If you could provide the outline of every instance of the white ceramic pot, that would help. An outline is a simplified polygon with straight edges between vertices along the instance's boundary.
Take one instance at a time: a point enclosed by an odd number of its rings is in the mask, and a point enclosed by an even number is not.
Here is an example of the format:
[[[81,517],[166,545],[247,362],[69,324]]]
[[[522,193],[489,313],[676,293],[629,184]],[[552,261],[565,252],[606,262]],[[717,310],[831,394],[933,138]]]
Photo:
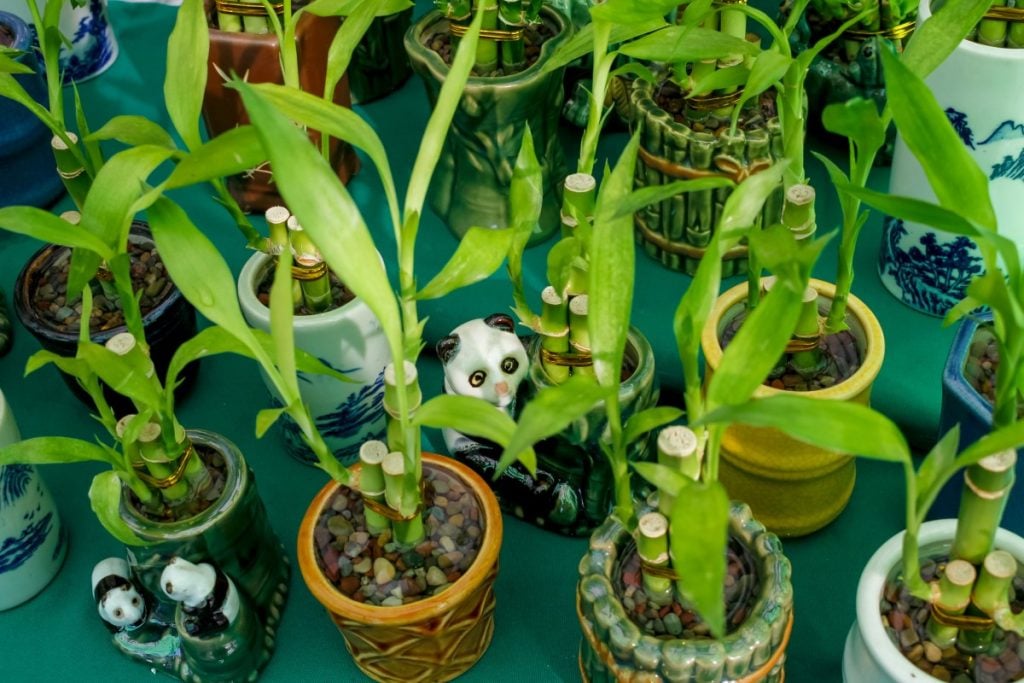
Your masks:
[[[990,47],[966,40],[925,80],[941,107],[945,110],[972,156],[990,179],[990,193],[1001,233],[1024,245],[1024,50]],[[980,254],[970,240],[914,223],[888,218],[884,225],[879,261],[879,273],[886,288],[905,303],[926,313],[942,315],[963,297],[971,277],[983,269]],[[910,152],[901,137],[897,136],[889,188],[890,193],[935,201],[935,196],[920,165]],[[928,0],[920,4],[919,17],[923,23],[931,16]]]
[[[386,430],[386,420],[383,408],[383,369],[391,360],[381,325],[368,306],[358,298],[337,309],[313,316],[294,316],[295,345],[355,381],[343,382],[327,376],[300,374],[300,391],[329,447],[346,465],[355,462],[361,444],[368,439],[384,439]],[[272,264],[271,257],[261,253],[250,257],[239,275],[238,294],[242,310],[250,326],[270,332],[269,309],[255,296],[259,280]],[[289,452],[303,462],[316,463],[316,458],[300,439],[297,425],[285,415],[282,420]],[[268,390],[275,393],[264,375]]]
[[[24,465],[0,466],[0,611],[12,608],[30,599],[42,590],[58,572],[65,558],[67,544],[55,503],[35,467]],[[2,392],[0,393],[0,447],[20,441],[19,431]]]
[[[83,81],[98,75],[112,65],[118,55],[118,45],[109,22],[106,0],[88,0],[79,8],[66,1],[61,11],[59,27],[61,33],[70,42],[61,46],[59,59],[64,84]],[[0,0],[0,9],[17,15],[34,27],[31,14],[24,0]],[[36,0],[42,13],[46,0]]]
[[[928,675],[904,657],[896,645],[892,643],[882,623],[879,607],[885,583],[902,562],[903,531],[885,542],[872,556],[861,575],[856,594],[856,620],[848,634],[843,657],[843,683],[939,683],[939,679]],[[922,559],[930,555],[949,552],[956,529],[956,519],[944,519],[926,522],[921,526],[919,537]],[[1003,529],[998,529],[996,536],[996,547],[1009,552],[1020,560],[1024,559],[1024,539]]]

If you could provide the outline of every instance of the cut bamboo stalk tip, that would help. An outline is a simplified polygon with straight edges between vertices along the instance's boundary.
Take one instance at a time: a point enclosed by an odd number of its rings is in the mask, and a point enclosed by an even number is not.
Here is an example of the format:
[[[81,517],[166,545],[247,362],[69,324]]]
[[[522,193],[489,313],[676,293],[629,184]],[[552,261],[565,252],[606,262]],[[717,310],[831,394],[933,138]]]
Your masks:
[[[124,356],[131,352],[136,347],[137,342],[134,336],[128,332],[124,332],[113,336],[105,344],[106,348],[119,356]]]
[[[575,193],[584,193],[592,191],[596,189],[596,179],[593,175],[584,173],[573,173],[565,177],[564,186],[567,191]]]
[[[771,291],[777,281],[777,276],[766,276],[762,277],[760,282],[762,290],[766,293]]]
[[[78,225],[81,220],[81,212],[74,210],[69,210],[60,214],[60,218],[73,225]]]
[[[971,563],[963,560],[952,560],[947,564],[945,574],[946,579],[955,586],[972,586],[977,576],[975,568]]]
[[[415,365],[409,361],[403,361],[403,365],[405,374],[405,383],[407,387],[413,384],[417,381],[417,370]],[[397,381],[394,363],[390,363],[385,367],[384,376],[384,381],[386,385],[393,387],[397,387]]]
[[[812,286],[808,286],[805,290],[803,294],[802,302],[806,304],[807,303],[816,302],[818,298],[818,293],[816,289]]]
[[[154,422],[149,422],[141,429],[137,440],[141,443],[151,443],[160,437],[162,430],[159,424]]]
[[[978,465],[985,470],[994,473],[1000,473],[1008,471],[1015,466],[1017,457],[1014,449],[1010,449],[985,457],[978,462]]]
[[[118,420],[115,426],[115,433],[118,438],[122,438],[129,422],[136,417],[136,414],[126,414]]]
[[[638,528],[640,532],[645,538],[654,539],[660,538],[664,536],[668,533],[668,522],[665,516],[658,512],[650,512],[640,517],[638,524]]]
[[[399,451],[391,451],[383,459],[381,465],[386,476],[395,477],[403,475],[405,471],[404,455]]]
[[[382,441],[378,440],[369,440],[362,444],[359,451],[359,458],[364,464],[373,465],[378,465],[382,463],[388,453],[387,445]]]
[[[54,135],[51,140],[51,146],[54,150],[65,151],[69,149],[65,142],[61,137]],[[66,133],[68,139],[74,144],[78,143],[78,138],[75,133],[68,131]]]
[[[984,561],[984,569],[994,577],[1002,579],[1009,579],[1015,576],[1017,568],[1017,560],[1008,552],[1000,550],[996,550],[988,554]]]
[[[786,200],[792,204],[799,206],[804,206],[815,201],[815,191],[812,186],[805,184],[797,184],[790,187],[786,192]]]
[[[265,218],[268,223],[277,225],[286,224],[293,218],[287,208],[280,206],[274,206],[267,209],[265,213]]]
[[[303,231],[302,227],[299,223],[294,215],[291,215],[287,220],[287,226],[289,230],[297,231]]]
[[[588,315],[589,303],[589,297],[586,295],[579,295],[572,298],[569,303],[569,307],[570,313],[580,316],[584,316]]]
[[[541,292],[541,299],[543,303],[553,306],[557,306],[562,304],[562,298],[552,286],[548,286]]]
[[[692,430],[684,426],[669,426],[660,431],[657,441],[657,447],[660,452],[670,456],[683,458],[691,456],[696,453],[698,442],[696,435]]]

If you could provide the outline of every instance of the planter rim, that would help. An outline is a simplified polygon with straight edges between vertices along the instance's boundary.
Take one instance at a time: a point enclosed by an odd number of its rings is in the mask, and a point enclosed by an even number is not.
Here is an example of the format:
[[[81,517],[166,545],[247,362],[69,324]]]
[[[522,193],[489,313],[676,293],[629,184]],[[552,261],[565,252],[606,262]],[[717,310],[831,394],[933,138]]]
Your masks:
[[[498,89],[516,86],[525,81],[541,79],[549,75],[541,70],[554,51],[572,35],[574,29],[568,18],[560,10],[545,4],[541,10],[543,14],[548,15],[561,30],[544,43],[536,61],[526,69],[515,73],[498,77],[470,76],[466,86],[491,87]],[[404,37],[405,46],[410,55],[416,54],[431,71],[438,80],[443,81],[450,68],[436,52],[423,44],[419,39],[426,29],[441,21],[448,21],[439,10],[432,10],[411,25]]]
[[[634,385],[642,383],[645,377],[655,374],[655,359],[652,346],[647,338],[637,327],[630,325],[627,332],[627,342],[625,354],[628,354],[631,346],[636,356],[636,364],[630,376],[620,382],[619,396],[624,396],[634,390]],[[540,364],[531,363],[528,378],[536,384],[538,389],[554,385]],[[541,341],[541,335],[534,335],[531,339],[528,349],[529,354]],[[602,399],[596,403],[595,407],[602,407],[606,402]],[[644,362],[647,358],[651,362]]]
[[[856,621],[855,625],[878,666],[896,680],[919,680],[936,682],[940,680],[922,671],[908,660],[891,641],[881,624],[879,603],[885,583],[891,572],[902,560],[902,545],[905,531],[900,531],[885,542],[869,559],[862,573],[857,587],[856,602]],[[921,525],[918,540],[920,546],[952,540],[956,529],[957,519],[930,520]],[[1024,539],[1000,527],[996,533],[995,545],[1020,559],[1024,559]]]
[[[1024,62],[1024,50],[1018,50],[1010,48],[984,45],[964,38],[955,49],[975,57],[1014,62]],[[918,7],[918,26],[932,17],[931,6],[932,0],[922,0]]]
[[[259,252],[254,254],[247,260],[239,274],[237,282],[237,294],[244,308],[260,315],[269,320],[269,308],[262,303],[255,294],[256,278],[260,275],[273,257],[263,252]],[[350,301],[339,307],[325,312],[307,315],[293,315],[293,327],[300,329],[339,321],[345,318],[358,307],[366,307],[365,302],[355,294]],[[381,261],[383,266],[383,257]]]
[[[497,561],[502,539],[502,519],[496,498],[482,478],[469,468],[454,459],[423,451],[422,461],[463,480],[479,501],[481,516],[484,526],[480,548],[477,556],[466,573],[442,593],[401,606],[373,606],[350,599],[333,586],[323,575],[316,557],[314,531],[322,510],[341,484],[331,480],[316,494],[303,517],[298,533],[297,554],[303,579],[313,596],[331,612],[359,622],[392,627],[413,624],[441,616],[463,598],[466,590],[458,591],[459,585],[470,588],[481,585]],[[358,484],[359,463],[348,469],[354,474],[351,484]]]
[[[962,390],[961,398],[967,403],[969,408],[975,413],[982,416],[986,416],[990,423],[993,407],[965,376],[964,369],[966,361],[970,354],[970,348],[973,341],[974,334],[981,325],[992,322],[993,318],[990,311],[964,317],[957,331],[943,370],[943,381]]]
[[[71,251],[72,247],[56,244],[46,244],[31,255],[23,268],[19,271],[12,296],[15,313],[26,328],[44,330],[47,337],[66,343],[77,343],[79,336],[78,329],[73,333],[60,331],[45,323],[32,312],[34,308],[29,297],[28,284],[26,277],[31,266],[43,257],[46,252],[63,249]],[[152,323],[183,298],[181,291],[167,273],[168,281],[172,286],[166,297],[159,303],[142,316],[143,326]],[[124,323],[115,327],[90,333],[90,340],[100,343],[127,329]],[[134,220],[131,228],[143,228],[143,233],[132,232],[129,237],[133,235],[144,239],[155,245],[146,222]]]
[[[856,372],[844,381],[823,389],[798,392],[802,395],[823,399],[847,400],[859,394],[874,381],[881,369],[885,350],[884,335],[880,324],[870,308],[859,298],[850,292],[848,299],[847,315],[855,317],[865,332],[865,346],[861,365]],[[718,336],[718,325],[728,311],[742,302],[746,295],[748,284],[743,282],[729,289],[718,297],[702,333],[701,343],[707,364],[714,369],[720,365],[723,352]],[[830,299],[835,295],[835,284],[812,278],[809,282],[818,292],[820,296]],[[785,389],[778,389],[762,384],[755,391],[755,396],[764,397],[787,393]]]
[[[27,51],[31,40],[31,34],[27,23],[19,16],[6,11],[0,10],[0,24],[9,28],[13,34],[10,48],[14,50]],[[21,62],[25,55],[16,58],[15,60]]]

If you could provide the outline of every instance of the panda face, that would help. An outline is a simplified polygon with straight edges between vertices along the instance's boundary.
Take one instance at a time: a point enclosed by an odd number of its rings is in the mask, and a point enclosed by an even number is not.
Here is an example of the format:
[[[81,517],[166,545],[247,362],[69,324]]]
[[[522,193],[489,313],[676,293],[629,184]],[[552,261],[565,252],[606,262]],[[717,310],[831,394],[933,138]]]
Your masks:
[[[165,594],[171,599],[191,607],[201,604],[213,591],[215,576],[213,568],[206,564],[195,565],[180,558],[173,558],[163,571],[160,585]]]
[[[108,623],[120,629],[138,626],[145,619],[145,602],[135,588],[129,585],[125,585],[110,590],[103,597],[98,606],[99,615]]]

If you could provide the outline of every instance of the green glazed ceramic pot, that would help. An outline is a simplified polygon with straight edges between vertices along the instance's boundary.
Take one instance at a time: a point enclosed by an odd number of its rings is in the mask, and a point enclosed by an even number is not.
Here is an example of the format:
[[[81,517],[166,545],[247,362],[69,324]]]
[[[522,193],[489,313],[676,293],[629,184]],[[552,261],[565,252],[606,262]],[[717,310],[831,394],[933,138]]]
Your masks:
[[[115,635],[114,642],[125,654],[151,665],[157,664],[186,681],[251,680],[270,658],[275,644],[276,632],[287,595],[290,567],[285,551],[269,523],[268,515],[257,491],[254,476],[237,447],[221,435],[200,430],[189,430],[188,435],[197,447],[215,450],[225,459],[224,492],[209,508],[189,519],[173,522],[158,522],[144,516],[134,507],[126,490],[121,500],[121,516],[133,533],[154,545],[127,547],[127,557],[132,577],[151,600],[148,625],[130,636],[124,632]],[[179,604],[168,598],[161,585],[161,575],[174,556],[196,563],[208,563],[225,574],[236,586],[241,604],[238,618],[224,631],[206,638],[197,638],[179,629],[167,630],[168,625],[175,625]],[[169,642],[165,657],[157,642]],[[147,630],[160,636],[147,638]]]
[[[782,154],[782,131],[778,118],[768,119],[762,127],[716,135],[678,121],[655,101],[655,87],[642,79],[635,79],[631,93],[633,125],[640,131],[640,155],[635,172],[635,185],[637,189],[668,184],[677,180],[711,177],[727,177],[738,183],[749,176],[771,166]],[[672,269],[694,274],[708,245],[730,189],[685,192],[649,206],[634,215],[636,238],[650,257]],[[723,278],[744,273],[747,268],[747,247],[743,243],[723,255]],[[765,202],[761,220],[766,226],[779,221],[783,203],[783,195],[781,187]],[[712,130],[723,123],[710,113],[705,123]]]
[[[730,515],[730,534],[742,547],[758,576],[757,596],[746,618],[722,639],[686,639],[643,634],[627,615],[619,594],[621,567],[636,548],[631,535],[618,521],[610,518],[591,535],[589,550],[579,565],[580,579],[577,590],[577,612],[583,632],[579,658],[584,683],[610,683],[614,681],[656,681],[697,683],[725,681],[780,683],[784,680],[785,651],[791,630],[793,593],[790,561],[783,555],[780,541],[752,517],[748,506],[734,502]]]
[[[471,77],[467,83],[431,184],[430,206],[460,239],[471,227],[503,228],[508,226],[508,191],[525,127],[529,125],[543,173],[545,194],[540,224],[531,242],[544,240],[560,226],[561,185],[566,174],[566,166],[557,132],[563,98],[563,67],[543,74],[542,69],[556,49],[570,37],[573,28],[564,14],[547,6],[540,14],[554,35],[543,44],[537,62],[518,74],[496,77]],[[435,103],[449,69],[438,53],[428,47],[433,37],[447,32],[448,20],[434,10],[414,24],[405,35],[405,44],[415,72],[423,79],[431,106]]]
[[[351,63],[346,72],[353,103],[366,103],[384,96],[401,87],[411,75],[410,62],[403,43],[404,35],[411,23],[413,7],[395,14],[375,18],[353,53]]]

